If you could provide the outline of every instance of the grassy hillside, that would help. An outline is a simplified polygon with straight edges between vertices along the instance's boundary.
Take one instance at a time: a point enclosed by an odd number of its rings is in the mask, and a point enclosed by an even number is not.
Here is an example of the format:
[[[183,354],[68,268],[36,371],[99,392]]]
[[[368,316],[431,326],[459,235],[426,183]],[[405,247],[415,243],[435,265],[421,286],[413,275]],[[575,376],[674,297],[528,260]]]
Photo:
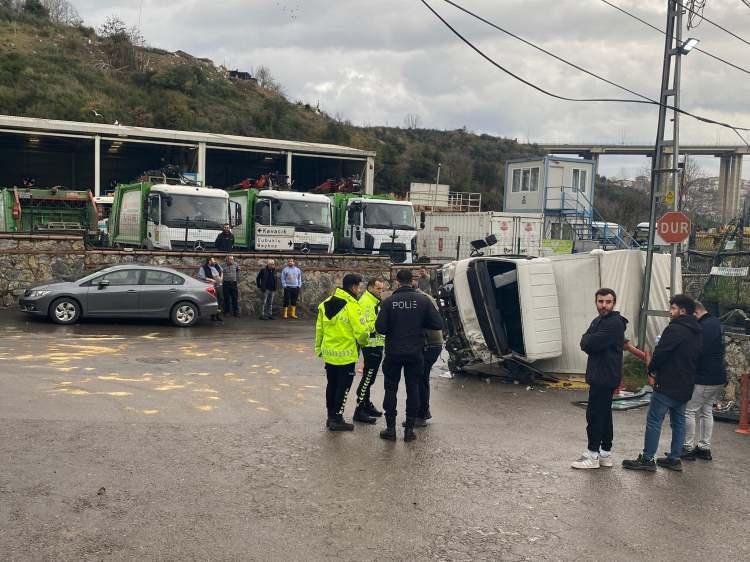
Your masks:
[[[53,24],[44,18],[0,11],[0,112],[4,114],[82,121],[112,123],[116,120],[123,124],[341,144],[377,151],[376,190],[381,191],[406,191],[411,181],[434,181],[437,164],[441,162],[441,183],[448,183],[457,191],[482,191],[489,208],[500,209],[504,160],[537,153],[536,147],[486,135],[476,135],[464,130],[446,131],[381,127],[361,128],[331,117],[307,104],[289,102],[271,78],[258,83],[229,80],[225,69],[218,67],[208,60],[135,45],[131,33],[123,28],[114,27],[99,35],[91,28]]]

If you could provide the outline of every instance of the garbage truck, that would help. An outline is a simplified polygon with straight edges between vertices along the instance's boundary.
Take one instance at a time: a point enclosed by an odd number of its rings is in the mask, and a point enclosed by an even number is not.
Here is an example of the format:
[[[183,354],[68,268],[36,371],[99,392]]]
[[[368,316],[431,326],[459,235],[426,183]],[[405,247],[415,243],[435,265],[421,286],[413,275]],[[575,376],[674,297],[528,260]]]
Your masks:
[[[205,187],[159,183],[142,182],[134,184],[116,186],[108,228],[110,245],[116,247],[142,247],[150,249],[177,250],[208,250],[214,248],[216,239],[224,223],[236,227],[242,224],[242,216],[239,204],[230,201],[228,193],[224,190]]]
[[[39,188],[0,188],[0,232],[41,232],[74,233],[89,236],[96,235],[98,217],[97,206],[91,193],[87,191],[75,191],[56,188],[47,189]]]
[[[334,247],[332,224],[331,201],[325,195],[279,190],[260,190],[251,188],[230,191],[229,196],[231,201],[239,206],[241,214],[248,218],[244,224],[234,230],[236,247],[260,251],[281,251],[309,253],[333,253]]]
[[[333,218],[337,250],[357,253],[389,255],[394,263],[412,263],[416,260],[417,228],[414,210],[411,202],[394,200],[387,196],[350,193],[336,193],[330,195],[333,205]],[[425,218],[421,218],[421,225],[423,228]]]

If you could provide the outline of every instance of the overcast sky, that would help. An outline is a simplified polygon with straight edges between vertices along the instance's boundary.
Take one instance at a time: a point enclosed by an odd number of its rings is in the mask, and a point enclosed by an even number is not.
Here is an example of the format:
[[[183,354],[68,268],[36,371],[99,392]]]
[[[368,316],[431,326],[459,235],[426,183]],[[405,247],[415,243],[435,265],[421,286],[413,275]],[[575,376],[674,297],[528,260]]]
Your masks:
[[[654,143],[658,108],[639,105],[565,102],[546,97],[495,69],[455,37],[417,0],[226,0],[212,4],[203,0],[72,0],[87,25],[98,26],[111,14],[140,29],[149,45],[171,50],[180,49],[231,68],[252,71],[265,64],[283,87],[290,100],[303,100],[359,125],[403,126],[406,115],[417,115],[422,127],[445,129],[461,128],[532,142],[575,142]],[[459,0],[461,4],[489,20],[611,80],[650,97],[658,98],[664,37],[597,0]],[[575,70],[457,11],[442,0],[427,1],[487,54],[522,77],[556,93],[571,97],[633,97]],[[750,76],[695,51],[683,60],[682,107],[711,118],[750,128]],[[701,39],[700,47],[739,65],[750,69],[750,47],[705,22],[685,35]],[[750,9],[740,0],[708,0],[705,15],[742,36],[750,36]],[[682,118],[682,143],[741,144],[732,131]],[[666,0],[610,0],[662,29],[666,19]],[[610,176],[633,176],[648,164],[645,158],[604,158],[601,171]],[[711,174],[719,167],[712,158],[700,162]],[[750,157],[742,174],[750,178]]]

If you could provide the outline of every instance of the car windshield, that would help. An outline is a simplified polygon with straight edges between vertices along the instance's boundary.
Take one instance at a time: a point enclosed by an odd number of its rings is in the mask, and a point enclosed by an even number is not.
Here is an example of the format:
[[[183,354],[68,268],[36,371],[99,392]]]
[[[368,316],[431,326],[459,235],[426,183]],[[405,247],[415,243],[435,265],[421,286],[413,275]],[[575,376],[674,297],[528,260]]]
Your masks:
[[[330,232],[331,226],[330,205],[327,203],[319,202],[288,200],[273,200],[273,224],[281,226],[307,227],[309,229],[324,232]]]
[[[86,279],[95,274],[112,267],[112,265],[107,265],[94,268],[90,269],[86,271],[84,275],[72,274],[63,276],[60,278],[64,281],[71,282],[80,280],[82,281]]]
[[[415,230],[413,206],[409,205],[379,203],[368,201],[365,207],[365,219],[364,223],[365,227],[378,228],[395,228],[409,230]]]
[[[199,228],[220,230],[223,224],[228,222],[228,207],[226,199],[219,197],[209,197],[197,195],[181,195],[169,194],[163,198],[162,209],[162,221],[167,227],[182,228]]]

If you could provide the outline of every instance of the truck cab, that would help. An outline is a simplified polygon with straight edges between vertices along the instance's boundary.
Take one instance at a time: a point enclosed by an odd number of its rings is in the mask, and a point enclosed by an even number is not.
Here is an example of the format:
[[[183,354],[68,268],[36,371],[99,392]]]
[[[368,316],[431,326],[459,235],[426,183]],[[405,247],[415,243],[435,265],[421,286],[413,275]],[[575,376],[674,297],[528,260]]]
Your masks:
[[[324,195],[287,191],[262,190],[256,193],[248,206],[252,209],[252,213],[254,225],[252,233],[252,247],[256,250],[314,252],[312,253],[333,253],[334,245],[332,226],[331,201]],[[231,197],[235,199],[234,192]]]
[[[398,201],[380,197],[348,194],[336,194],[334,198],[336,211],[336,230],[339,237],[338,248],[358,253],[389,255],[394,263],[413,263],[415,258],[417,226],[413,205],[407,201]]]
[[[230,201],[227,193],[222,190],[203,187],[179,185],[141,183],[117,187],[112,212],[110,234],[110,244],[125,246],[142,246],[150,249],[181,250],[200,250],[213,248],[217,237],[225,223],[235,226],[242,225],[242,215],[239,205]]]

